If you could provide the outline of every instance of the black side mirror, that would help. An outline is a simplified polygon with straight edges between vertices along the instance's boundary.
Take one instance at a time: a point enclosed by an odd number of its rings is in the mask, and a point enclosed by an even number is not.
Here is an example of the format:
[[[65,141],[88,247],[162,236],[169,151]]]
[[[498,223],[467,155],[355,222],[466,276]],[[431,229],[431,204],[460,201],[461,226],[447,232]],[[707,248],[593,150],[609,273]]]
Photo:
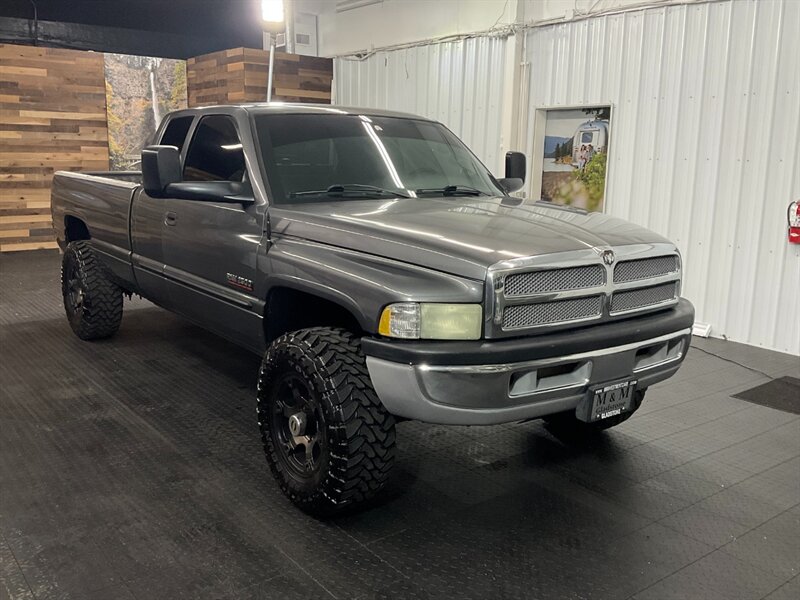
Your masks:
[[[246,204],[252,204],[255,200],[250,182],[220,181],[189,181],[168,184],[164,194],[170,198],[202,201]]]
[[[508,151],[505,157],[505,177],[498,181],[507,193],[515,192],[522,188],[526,174],[526,157],[522,152]]]
[[[148,195],[155,198],[164,197],[167,186],[181,181],[181,170],[180,155],[176,146],[156,145],[143,148],[141,156],[142,180],[143,188]]]

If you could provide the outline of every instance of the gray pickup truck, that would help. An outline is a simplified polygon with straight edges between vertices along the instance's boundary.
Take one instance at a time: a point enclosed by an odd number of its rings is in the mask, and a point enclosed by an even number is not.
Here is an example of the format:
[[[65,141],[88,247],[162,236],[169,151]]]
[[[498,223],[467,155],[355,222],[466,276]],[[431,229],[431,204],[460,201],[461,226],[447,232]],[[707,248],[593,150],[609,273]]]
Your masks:
[[[507,153],[505,178],[497,178],[442,124],[414,116],[380,111],[309,105],[248,104],[177,111],[166,116],[156,135],[157,144],[142,151],[142,173],[56,173],[52,190],[52,215],[63,257],[62,290],[67,317],[75,334],[85,340],[109,337],[120,328],[124,297],[137,294],[263,356],[257,387],[257,415],[268,464],[285,494],[306,512],[323,516],[370,500],[385,484],[394,460],[395,422],[406,419],[452,425],[484,425],[543,418],[561,431],[584,436],[622,422],[640,406],[648,386],[674,375],[688,351],[694,310],[681,295],[681,258],[674,244],[649,230],[615,218],[509,196],[522,186],[526,168],[523,154]]]

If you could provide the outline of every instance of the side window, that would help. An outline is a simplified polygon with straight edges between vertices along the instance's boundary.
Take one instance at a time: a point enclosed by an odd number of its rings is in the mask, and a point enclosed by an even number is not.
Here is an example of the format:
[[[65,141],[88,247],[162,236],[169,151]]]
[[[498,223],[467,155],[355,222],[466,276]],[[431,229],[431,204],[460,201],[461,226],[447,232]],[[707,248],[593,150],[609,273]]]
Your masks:
[[[245,164],[242,145],[237,132],[234,121],[231,117],[223,115],[210,115],[202,118],[197,126],[189,147],[185,162],[183,177],[185,181],[242,181],[245,173]]]
[[[168,124],[160,141],[160,145],[169,145],[177,147],[180,152],[184,145],[186,137],[194,117],[192,116],[173,118]]]

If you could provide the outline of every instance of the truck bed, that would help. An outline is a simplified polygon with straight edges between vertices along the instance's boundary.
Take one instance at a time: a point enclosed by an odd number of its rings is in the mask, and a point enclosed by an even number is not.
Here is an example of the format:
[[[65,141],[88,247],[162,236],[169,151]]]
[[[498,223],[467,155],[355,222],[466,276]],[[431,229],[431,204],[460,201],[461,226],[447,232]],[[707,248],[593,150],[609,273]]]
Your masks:
[[[142,175],[141,171],[90,171],[82,173],[89,176],[115,180],[120,181],[124,181],[136,183],[141,183]]]
[[[131,200],[141,181],[141,172],[96,172],[84,173],[57,171],[53,178],[51,205],[54,226],[59,244],[64,248],[66,219],[72,217],[79,219],[89,226],[92,239],[130,250],[128,228]]]
[[[51,196],[51,208],[54,228],[59,246],[63,249],[75,234],[75,223],[85,224],[95,249],[107,255],[112,269],[123,280],[128,280],[132,277],[130,263],[131,246],[130,241],[130,213],[133,198],[140,188],[141,173],[130,171],[104,172],[88,172],[84,173],[59,171],[54,174]]]

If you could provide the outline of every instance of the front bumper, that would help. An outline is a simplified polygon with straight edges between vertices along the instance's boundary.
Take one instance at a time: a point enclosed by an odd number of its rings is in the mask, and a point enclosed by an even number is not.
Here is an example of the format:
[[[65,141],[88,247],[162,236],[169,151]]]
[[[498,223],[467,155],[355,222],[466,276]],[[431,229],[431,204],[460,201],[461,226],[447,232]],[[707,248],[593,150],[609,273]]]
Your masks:
[[[398,416],[433,423],[460,425],[486,425],[535,418],[575,409],[590,386],[623,379],[636,379],[638,388],[643,389],[673,375],[678,369],[689,347],[694,311],[691,303],[682,299],[674,309],[634,319],[529,338],[488,342],[399,342],[365,337],[362,341],[372,382],[379,397],[388,411]]]

